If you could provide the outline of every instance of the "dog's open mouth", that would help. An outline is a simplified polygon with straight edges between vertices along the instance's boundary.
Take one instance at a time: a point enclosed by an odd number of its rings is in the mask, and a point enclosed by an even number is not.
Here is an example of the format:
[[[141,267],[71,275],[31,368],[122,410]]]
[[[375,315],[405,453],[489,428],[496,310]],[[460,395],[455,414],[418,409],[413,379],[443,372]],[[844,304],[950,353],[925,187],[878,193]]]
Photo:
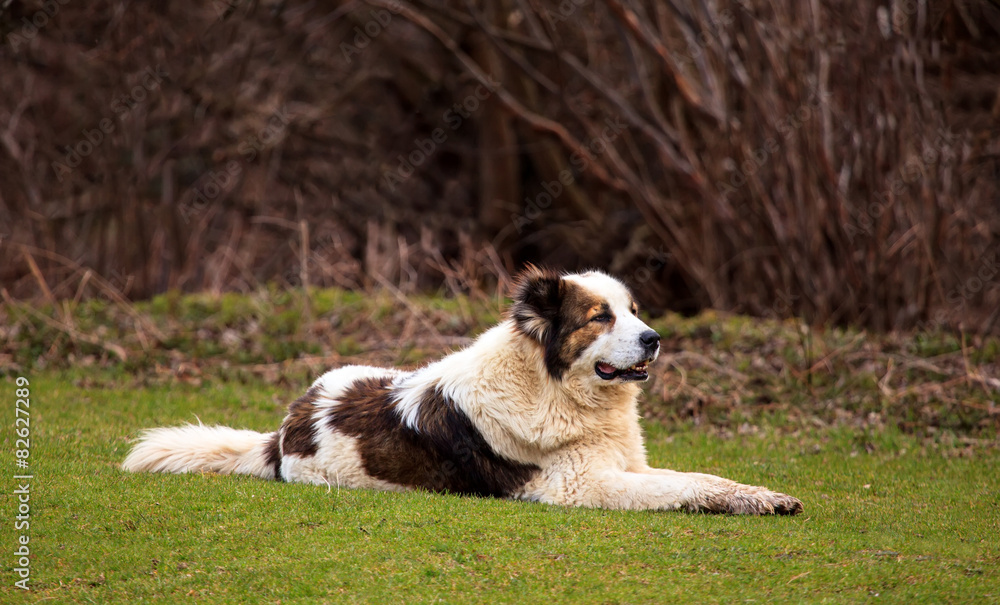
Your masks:
[[[628,368],[623,369],[619,369],[605,362],[598,362],[595,366],[595,370],[598,376],[604,380],[612,380],[616,378],[620,378],[624,381],[639,381],[648,379],[648,362],[644,361],[635,364]]]

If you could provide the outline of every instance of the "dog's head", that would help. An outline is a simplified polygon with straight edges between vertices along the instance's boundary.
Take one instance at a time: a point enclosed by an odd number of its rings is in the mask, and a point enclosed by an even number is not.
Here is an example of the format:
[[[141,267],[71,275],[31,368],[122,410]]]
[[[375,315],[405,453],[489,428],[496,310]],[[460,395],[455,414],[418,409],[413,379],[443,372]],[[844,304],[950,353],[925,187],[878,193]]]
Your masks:
[[[562,275],[530,267],[519,276],[513,304],[510,314],[517,330],[543,347],[546,368],[553,377],[559,379],[571,374],[604,386],[648,379],[648,363],[656,359],[659,351],[659,335],[637,317],[638,308],[628,288],[617,279],[596,271],[580,274]]]

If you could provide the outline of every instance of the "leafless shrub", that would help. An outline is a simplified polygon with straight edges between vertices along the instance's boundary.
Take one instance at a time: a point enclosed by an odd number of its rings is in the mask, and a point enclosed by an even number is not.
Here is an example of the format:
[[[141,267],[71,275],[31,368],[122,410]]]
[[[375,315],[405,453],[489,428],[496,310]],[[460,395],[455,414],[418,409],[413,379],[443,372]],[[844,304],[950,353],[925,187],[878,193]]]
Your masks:
[[[524,260],[569,268],[608,266],[631,279],[649,307],[685,310],[713,307],[763,315],[796,314],[815,322],[848,322],[879,328],[965,324],[968,329],[994,328],[1000,300],[999,273],[989,271],[1000,242],[1000,132],[998,10],[985,1],[824,1],[534,0],[367,0],[321,5],[303,2],[99,4],[66,3],[26,35],[44,2],[11,3],[0,15],[4,87],[0,92],[0,218],[4,262],[0,277],[14,296],[34,296],[38,282],[13,246],[28,243],[127,284],[130,298],[171,289],[251,289],[266,281],[362,287],[386,280],[401,292],[443,287],[455,291],[491,290]],[[39,255],[39,268],[57,297],[74,296],[80,274]]]

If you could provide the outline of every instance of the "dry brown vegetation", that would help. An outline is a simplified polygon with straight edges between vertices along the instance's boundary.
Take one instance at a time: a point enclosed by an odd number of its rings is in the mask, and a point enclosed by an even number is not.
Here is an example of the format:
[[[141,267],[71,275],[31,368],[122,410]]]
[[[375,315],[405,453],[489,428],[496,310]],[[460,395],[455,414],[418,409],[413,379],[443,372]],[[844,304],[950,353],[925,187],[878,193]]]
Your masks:
[[[778,1],[502,0],[300,2],[12,2],[0,10],[2,89],[0,93],[0,278],[11,298],[145,297],[168,290],[256,290],[262,283],[389,287],[402,293],[444,286],[456,292],[490,289],[525,260],[571,269],[597,265],[625,276],[652,309],[718,309],[872,327],[957,326],[983,331],[995,330],[1000,302],[1000,130],[1000,9],[990,0]]]
[[[313,288],[307,303],[302,291],[289,292],[272,288],[248,294],[166,294],[145,302],[112,304],[98,299],[60,304],[48,314],[28,302],[10,301],[0,307],[0,368],[19,374],[50,371],[79,387],[162,384],[209,386],[217,382],[273,383],[292,393],[305,388],[324,370],[350,363],[413,368],[445,355],[493,325],[503,312],[502,301],[438,296],[401,296],[384,289],[374,293]],[[701,425],[723,436],[759,434],[763,427],[778,426],[796,430],[849,425],[860,438],[888,427],[925,437],[928,446],[958,454],[977,444],[999,447],[1000,338],[940,334],[872,334],[852,329],[812,329],[796,320],[763,320],[708,311],[688,319],[671,313],[649,321],[662,336],[662,353],[653,365],[642,403],[643,414],[668,426]]]

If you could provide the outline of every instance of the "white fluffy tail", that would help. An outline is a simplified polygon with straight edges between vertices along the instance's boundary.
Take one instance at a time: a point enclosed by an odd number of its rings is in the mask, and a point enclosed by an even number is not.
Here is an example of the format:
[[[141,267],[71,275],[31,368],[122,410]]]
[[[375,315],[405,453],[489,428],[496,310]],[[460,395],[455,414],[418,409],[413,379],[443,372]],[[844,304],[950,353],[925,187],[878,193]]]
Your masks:
[[[163,472],[174,473],[213,472],[225,474],[246,474],[268,479],[275,479],[275,466],[269,459],[269,448],[273,433],[268,434],[219,426],[187,425],[181,427],[148,429],[144,432],[140,441],[132,450],[122,464],[124,470],[134,472]]]

